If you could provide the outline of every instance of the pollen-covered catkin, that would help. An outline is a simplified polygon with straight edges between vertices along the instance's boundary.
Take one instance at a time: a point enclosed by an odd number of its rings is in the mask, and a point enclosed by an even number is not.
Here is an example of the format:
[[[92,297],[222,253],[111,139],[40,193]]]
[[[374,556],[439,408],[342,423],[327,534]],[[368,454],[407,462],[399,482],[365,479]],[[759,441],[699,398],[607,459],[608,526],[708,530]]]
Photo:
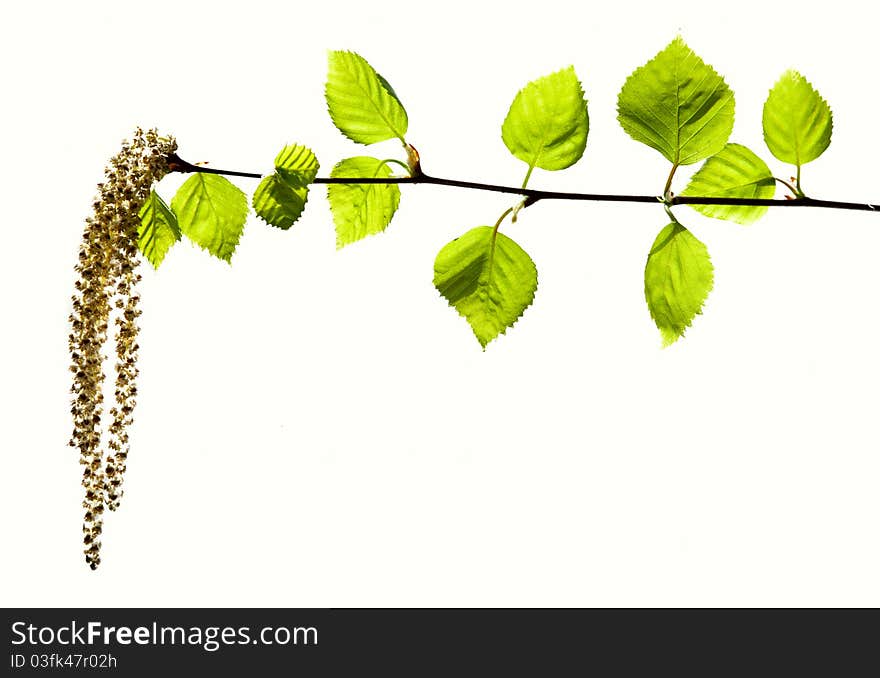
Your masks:
[[[139,299],[135,287],[140,278],[137,269],[139,258],[138,248],[139,210],[149,196],[152,185],[169,171],[167,156],[176,150],[175,140],[158,136],[156,130],[144,131],[137,129],[132,140],[124,142],[119,153],[112,158],[105,171],[105,181],[98,185],[99,193],[93,204],[94,214],[86,220],[76,271],[78,275],[72,300],[69,342],[71,356],[73,433],[70,444],[78,449],[83,467],[84,552],[87,563],[94,570],[99,564],[104,510],[118,507],[122,492],[121,488],[128,452],[128,432],[136,399]],[[115,402],[110,409],[105,456],[102,446],[104,403],[104,349],[111,337],[115,345]]]

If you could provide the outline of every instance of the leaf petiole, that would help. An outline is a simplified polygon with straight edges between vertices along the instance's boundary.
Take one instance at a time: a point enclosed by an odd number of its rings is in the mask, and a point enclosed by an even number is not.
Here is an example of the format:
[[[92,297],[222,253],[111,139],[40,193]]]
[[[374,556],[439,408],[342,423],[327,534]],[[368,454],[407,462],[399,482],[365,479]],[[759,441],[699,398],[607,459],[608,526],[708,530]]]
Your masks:
[[[789,182],[777,177],[772,177],[776,182],[784,186],[791,191],[793,198],[804,197],[801,191]]]
[[[504,211],[498,219],[493,228],[493,240],[496,235],[498,231],[501,224],[506,217],[513,212],[514,212],[515,208],[511,207]]]
[[[397,159],[390,158],[381,161],[385,165],[391,164],[395,164],[401,167],[407,171],[407,177],[412,177],[412,172],[411,167],[407,164]]]
[[[672,181],[675,173],[679,165],[679,162],[674,162],[672,166],[665,185],[663,192],[663,198],[665,202],[671,201],[672,197],[670,193]]]

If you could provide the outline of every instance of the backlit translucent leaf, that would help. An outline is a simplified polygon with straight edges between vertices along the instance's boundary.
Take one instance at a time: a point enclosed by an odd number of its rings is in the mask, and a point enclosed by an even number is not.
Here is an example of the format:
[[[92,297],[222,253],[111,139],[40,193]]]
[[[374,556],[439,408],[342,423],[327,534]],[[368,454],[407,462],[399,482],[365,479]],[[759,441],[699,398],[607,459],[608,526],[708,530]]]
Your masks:
[[[537,270],[529,255],[513,240],[486,225],[471,230],[442,248],[436,258],[434,268],[434,284],[441,294],[470,324],[478,340],[483,347],[514,324],[532,302],[537,288]]]
[[[370,235],[384,231],[389,224],[398,206],[400,198],[400,190],[396,184],[329,184],[328,189],[328,196],[336,230],[338,249]],[[392,176],[392,172],[383,161],[373,157],[359,156],[340,161],[331,172],[331,177],[374,178],[387,178]]]
[[[697,162],[713,155],[723,148],[732,130],[734,119],[734,96],[720,75],[698,57],[678,36],[648,63],[634,71],[625,82],[618,99],[618,119],[622,127],[632,138],[660,151],[672,163],[683,165]]]
[[[775,194],[775,181],[767,165],[756,155],[746,147],[738,144],[730,143],[721,151],[707,160],[704,164],[693,176],[681,195],[686,196],[717,197],[759,199],[772,199]],[[725,205],[689,205],[694,209],[706,216],[734,221],[743,224],[752,223],[763,215],[769,207],[763,206]]]
[[[325,89],[325,95],[330,115],[337,128],[347,137],[358,143],[369,144],[397,137],[403,142],[408,126],[408,120],[406,112],[394,91],[383,77],[377,74],[367,61],[354,52],[342,51],[330,51],[328,57],[328,77]]]
[[[664,345],[669,345],[678,339],[690,325],[695,315],[702,312],[702,306],[713,285],[713,268],[706,246],[680,224],[670,222],[658,235],[649,254],[645,270],[645,294],[650,313],[662,335]]]
[[[164,259],[167,252],[173,244],[181,239],[181,233],[176,216],[158,194],[153,189],[139,212],[141,221],[138,231],[138,246],[140,250],[155,268],[158,268]]]
[[[274,173],[263,178],[254,193],[252,203],[256,214],[270,225],[286,230],[290,228],[302,214],[307,200],[308,187],[294,188],[279,178],[278,174]]]
[[[223,176],[205,173],[196,173],[184,182],[172,200],[171,207],[177,216],[181,231],[191,240],[217,257],[229,262],[241,236],[248,212],[247,198],[244,193]]]
[[[293,186],[302,187],[308,186],[315,178],[319,169],[319,163],[313,152],[307,147],[295,144],[291,144],[282,149],[276,157],[274,164],[277,172],[284,181]]]
[[[276,171],[262,180],[253,195],[253,207],[258,216],[270,224],[283,229],[287,229],[300,217],[307,201],[309,186],[317,174],[319,164],[313,153],[307,147],[296,145],[288,145],[277,155],[275,162]]]
[[[763,108],[763,126],[765,142],[773,155],[781,161],[800,166],[819,157],[830,144],[833,123],[831,110],[827,103],[804,77],[795,70],[785,72],[771,90]]]
[[[587,104],[584,98],[584,93],[573,66],[528,83],[516,96],[502,125],[502,139],[512,154],[532,167],[537,167],[547,170],[560,170],[571,166],[581,158],[585,148],[588,132]]]

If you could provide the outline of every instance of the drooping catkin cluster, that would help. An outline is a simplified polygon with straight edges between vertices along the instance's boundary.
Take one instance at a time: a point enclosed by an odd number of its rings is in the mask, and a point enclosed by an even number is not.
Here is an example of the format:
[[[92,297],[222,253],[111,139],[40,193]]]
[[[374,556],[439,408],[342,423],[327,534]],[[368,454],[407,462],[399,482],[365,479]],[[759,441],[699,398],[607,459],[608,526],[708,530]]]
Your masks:
[[[140,276],[136,271],[139,261],[138,245],[139,209],[149,196],[152,185],[169,171],[167,157],[177,149],[174,139],[160,137],[156,131],[137,129],[132,140],[124,142],[121,149],[105,169],[105,181],[98,185],[99,193],[93,205],[94,213],[86,222],[79,253],[69,340],[73,378],[71,411],[74,423],[70,445],[79,449],[83,472],[84,502],[84,554],[90,567],[95,570],[99,564],[104,510],[117,508],[122,494],[121,488],[129,446],[128,433],[136,398],[139,298],[135,288]],[[102,446],[104,402],[104,347],[111,336],[115,344],[115,401],[109,412],[106,456]],[[115,315],[115,331],[111,333],[111,315]]]

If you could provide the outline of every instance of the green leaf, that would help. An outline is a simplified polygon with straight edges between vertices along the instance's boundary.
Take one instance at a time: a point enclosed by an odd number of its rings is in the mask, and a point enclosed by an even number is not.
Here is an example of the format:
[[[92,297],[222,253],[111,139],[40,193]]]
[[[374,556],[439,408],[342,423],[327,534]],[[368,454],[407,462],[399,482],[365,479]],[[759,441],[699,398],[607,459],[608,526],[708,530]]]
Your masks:
[[[205,173],[196,173],[184,182],[172,200],[171,207],[177,215],[181,231],[194,242],[218,258],[229,262],[240,238],[247,217],[248,209],[247,199],[244,193],[223,176]]]
[[[319,169],[319,163],[313,152],[307,147],[295,144],[291,144],[282,149],[276,157],[275,162],[276,173],[287,183],[296,187],[306,187],[314,181]]]
[[[560,170],[571,166],[581,158],[585,149],[589,125],[587,109],[584,93],[573,66],[564,69],[529,83],[515,97],[502,126],[502,140],[514,156],[528,164],[530,168],[537,167],[547,170]]]
[[[681,196],[719,197],[755,199],[772,199],[775,194],[775,181],[768,166],[749,149],[739,144],[729,143],[719,153],[709,158],[693,176]],[[730,220],[742,224],[752,223],[765,214],[768,206],[722,205],[693,205],[689,206],[708,217]]]
[[[723,148],[732,130],[734,119],[734,96],[720,75],[710,66],[704,63],[685,43],[681,37],[676,37],[670,44],[645,65],[635,70],[625,82],[618,99],[618,119],[622,127],[632,138],[660,151],[671,162],[678,165],[691,164],[712,156]]]
[[[181,233],[177,218],[170,208],[153,189],[139,212],[141,222],[138,229],[138,248],[157,270],[171,246],[181,239]]]
[[[673,222],[664,227],[656,238],[648,257],[645,272],[645,294],[650,313],[662,335],[664,346],[668,346],[679,338],[690,325],[695,315],[702,312],[702,306],[713,285],[713,268],[706,246],[680,224]]]
[[[281,179],[276,172],[263,178],[254,193],[252,203],[257,216],[261,218],[269,224],[286,231],[296,222],[303,212],[307,199],[308,187],[294,188]]]
[[[389,84],[357,53],[345,51],[330,51],[328,57],[328,77],[325,89],[325,96],[332,121],[345,136],[358,143],[370,144],[396,137],[403,142],[408,126],[407,114],[396,94]]]
[[[310,149],[299,145],[288,145],[275,158],[275,172],[262,180],[255,191],[253,198],[253,207],[258,216],[270,224],[282,229],[289,229],[302,214],[308,197],[309,184],[314,180],[319,168],[319,163]]]
[[[796,71],[790,70],[785,72],[770,91],[763,110],[763,128],[765,141],[772,154],[781,161],[800,166],[818,158],[830,145],[832,130],[832,113],[828,104],[802,75]]]
[[[364,238],[369,235],[380,233],[387,228],[398,206],[400,198],[400,190],[396,184],[329,184],[328,189],[328,197],[337,235],[337,249]],[[370,178],[387,178],[392,176],[392,172],[384,161],[371,157],[359,156],[339,161],[331,172],[331,177]]]
[[[437,255],[434,266],[434,286],[468,322],[482,347],[512,326],[532,302],[537,288],[537,273],[535,265],[527,253],[513,240],[485,225],[473,229],[444,246]]]

